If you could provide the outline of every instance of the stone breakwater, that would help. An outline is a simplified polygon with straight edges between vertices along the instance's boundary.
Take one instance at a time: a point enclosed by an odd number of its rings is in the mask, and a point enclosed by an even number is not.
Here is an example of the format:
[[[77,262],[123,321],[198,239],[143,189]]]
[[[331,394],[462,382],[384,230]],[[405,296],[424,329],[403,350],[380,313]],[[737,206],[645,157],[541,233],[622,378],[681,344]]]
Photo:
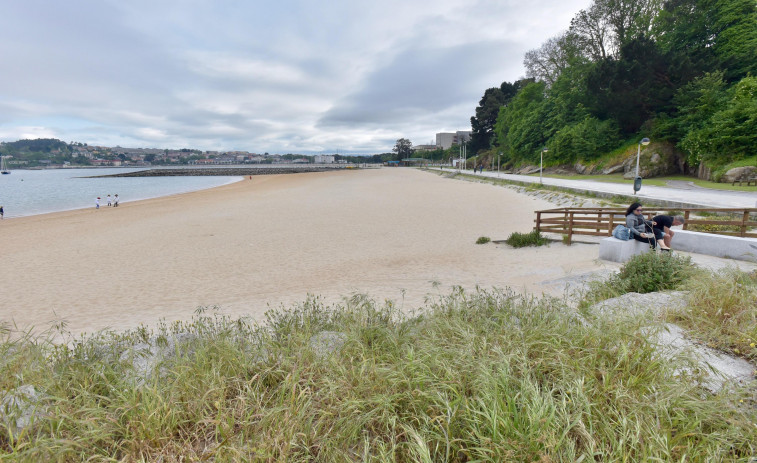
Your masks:
[[[180,176],[240,176],[263,175],[271,175],[314,172],[320,172],[346,169],[349,167],[343,166],[336,166],[332,167],[320,166],[290,166],[285,167],[240,167],[218,168],[192,168],[170,169],[152,169],[134,172],[105,175],[96,177],[137,177]]]

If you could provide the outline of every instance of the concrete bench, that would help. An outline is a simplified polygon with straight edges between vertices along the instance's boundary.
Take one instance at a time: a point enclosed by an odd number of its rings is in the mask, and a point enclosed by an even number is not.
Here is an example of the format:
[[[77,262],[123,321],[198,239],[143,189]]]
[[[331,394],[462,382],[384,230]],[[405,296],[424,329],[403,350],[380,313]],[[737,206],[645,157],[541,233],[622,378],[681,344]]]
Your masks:
[[[651,251],[650,245],[633,239],[627,241],[619,240],[613,237],[607,237],[600,240],[599,259],[622,263],[627,261],[634,256],[640,254]]]
[[[673,251],[680,251],[753,262],[757,262],[757,239],[721,235],[683,230],[674,230],[675,234],[671,243]],[[632,257],[650,250],[649,245],[635,240],[623,241],[610,237],[600,240],[599,259],[623,263]]]
[[[677,250],[720,257],[753,262],[757,262],[757,239],[751,238],[745,238],[723,235],[711,234],[685,230],[674,230],[675,234],[672,240],[671,245],[674,251]]]

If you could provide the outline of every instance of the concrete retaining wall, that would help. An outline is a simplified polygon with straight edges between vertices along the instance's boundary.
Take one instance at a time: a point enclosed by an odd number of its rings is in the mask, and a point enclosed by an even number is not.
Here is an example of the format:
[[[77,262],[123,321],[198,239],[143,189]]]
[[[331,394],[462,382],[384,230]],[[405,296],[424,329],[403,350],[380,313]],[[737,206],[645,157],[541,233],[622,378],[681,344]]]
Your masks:
[[[672,250],[677,250],[720,257],[753,262],[757,262],[757,239],[736,237],[683,230],[674,230],[675,234],[671,243]]]
[[[600,241],[599,258],[605,260],[622,263],[626,262],[633,256],[651,251],[650,245],[633,239],[626,241],[619,240],[613,237],[604,238]]]

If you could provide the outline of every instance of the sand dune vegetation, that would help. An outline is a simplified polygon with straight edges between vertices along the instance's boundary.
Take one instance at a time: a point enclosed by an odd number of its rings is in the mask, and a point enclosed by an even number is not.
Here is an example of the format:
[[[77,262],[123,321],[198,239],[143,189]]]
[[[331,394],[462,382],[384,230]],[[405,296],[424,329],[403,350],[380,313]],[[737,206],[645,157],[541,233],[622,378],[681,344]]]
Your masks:
[[[455,290],[437,295],[412,314],[389,302],[380,303],[358,294],[331,305],[314,296],[289,308],[267,312],[265,323],[230,318],[212,307],[199,310],[191,321],[71,338],[63,344],[38,336],[4,341],[0,346],[5,427],[0,432],[0,453],[17,461],[683,461],[748,461],[757,454],[757,398],[753,382],[747,386],[733,384],[713,394],[704,386],[708,372],[687,355],[661,356],[652,335],[664,328],[665,317],[651,317],[649,313],[630,313],[619,317],[557,297],[529,297],[504,289]],[[737,274],[741,297],[723,300],[719,312],[739,310],[739,325],[720,323],[729,333],[751,338],[752,350],[744,355],[755,360],[757,277],[734,269],[714,273],[703,270],[679,282],[675,288],[712,294],[703,304],[718,300],[712,293],[725,290],[723,281]],[[715,319],[697,304],[695,309],[667,315],[687,319],[693,336],[714,336]]]

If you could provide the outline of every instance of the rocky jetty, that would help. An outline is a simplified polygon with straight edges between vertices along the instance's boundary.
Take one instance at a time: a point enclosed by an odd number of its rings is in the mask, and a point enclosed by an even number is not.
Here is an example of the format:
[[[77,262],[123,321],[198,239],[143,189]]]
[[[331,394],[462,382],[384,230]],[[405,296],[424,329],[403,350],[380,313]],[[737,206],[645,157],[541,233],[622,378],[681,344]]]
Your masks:
[[[218,167],[214,168],[210,167],[206,168],[168,168],[152,169],[126,173],[121,173],[99,176],[96,177],[142,177],[175,176],[240,176],[263,175],[271,175],[328,171],[346,169],[346,166],[314,166],[293,166],[271,167]]]

